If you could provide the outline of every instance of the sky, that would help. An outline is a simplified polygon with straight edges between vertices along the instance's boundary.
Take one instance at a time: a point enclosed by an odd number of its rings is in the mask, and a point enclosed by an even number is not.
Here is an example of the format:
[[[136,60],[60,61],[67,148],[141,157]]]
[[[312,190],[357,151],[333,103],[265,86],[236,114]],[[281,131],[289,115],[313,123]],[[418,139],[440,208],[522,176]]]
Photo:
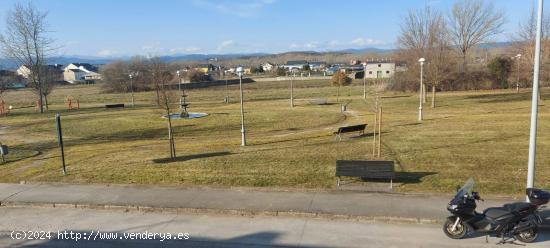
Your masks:
[[[52,37],[60,48],[59,55],[68,56],[114,57],[138,55],[215,54],[248,53],[276,53],[290,51],[327,51],[351,48],[394,48],[398,36],[401,19],[408,11],[426,7],[448,12],[455,0],[252,0],[95,0],[91,1],[73,0],[34,0],[33,3],[42,11],[48,11],[47,20]],[[519,22],[527,18],[535,0],[493,0],[495,6],[506,12],[507,20],[503,34],[493,38],[493,41],[507,41],[516,30]],[[16,3],[27,3],[27,0],[0,0],[0,32],[3,32],[5,20],[8,12]]]

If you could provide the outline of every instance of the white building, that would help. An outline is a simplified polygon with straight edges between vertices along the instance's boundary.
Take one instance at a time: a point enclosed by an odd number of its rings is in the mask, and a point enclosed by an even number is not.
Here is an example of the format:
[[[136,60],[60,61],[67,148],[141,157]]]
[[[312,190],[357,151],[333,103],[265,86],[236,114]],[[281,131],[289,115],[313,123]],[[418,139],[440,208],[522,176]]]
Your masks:
[[[261,65],[261,66],[263,70],[263,71],[267,72],[272,71],[275,67],[275,65],[271,63],[268,62]]]
[[[396,62],[382,61],[368,61],[370,62],[365,62],[361,64],[366,67],[365,68],[365,72],[366,78],[370,79],[383,78],[389,78],[393,77],[396,71],[400,71],[404,70],[404,67],[400,64],[396,64]]]
[[[87,63],[71,63],[64,68],[63,72],[63,76],[64,80],[72,84],[78,83],[91,82],[93,83],[96,80],[101,80],[101,74],[97,73],[98,69],[97,67]]]
[[[293,71],[302,70],[305,65],[308,65],[308,62],[304,60],[299,60],[295,61],[287,61],[287,63],[281,67],[289,71]]]
[[[31,71],[30,67],[26,65],[21,65],[16,71],[17,75],[21,76],[26,79],[27,79],[30,77]],[[59,72],[61,72],[62,65],[58,64],[55,64],[51,65],[46,65],[42,67],[42,72],[49,70],[50,70],[61,73]]]

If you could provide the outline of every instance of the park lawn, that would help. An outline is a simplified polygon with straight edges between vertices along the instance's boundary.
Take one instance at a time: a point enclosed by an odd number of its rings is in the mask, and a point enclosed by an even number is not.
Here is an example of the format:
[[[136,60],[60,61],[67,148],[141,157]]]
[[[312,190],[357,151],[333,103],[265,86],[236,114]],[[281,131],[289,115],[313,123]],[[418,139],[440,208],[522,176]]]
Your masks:
[[[104,110],[103,103],[130,103],[129,94],[106,94],[96,85],[67,86],[58,88],[50,98],[51,108],[46,114],[36,114],[33,109],[17,109],[7,117],[0,117],[0,126],[7,126],[0,139],[15,150],[40,150],[41,155],[0,165],[0,182],[39,181],[81,183],[127,183],[144,184],[242,186],[325,189],[335,188],[334,168],[336,159],[372,159],[372,136],[350,138],[336,143],[332,133],[338,126],[373,121],[372,107],[375,87],[370,87],[367,101],[362,100],[362,81],[340,90],[342,102],[349,102],[347,114],[340,113],[338,104],[318,106],[309,104],[310,99],[325,98],[336,102],[336,88],[329,86],[328,81],[295,81],[296,108],[290,109],[288,82],[278,82],[261,82],[245,84],[245,118],[249,147],[240,147],[240,120],[238,98],[238,85],[189,90],[190,111],[210,113],[208,117],[190,120],[175,120],[174,125],[178,158],[174,161],[169,160],[166,120],[160,118],[162,111],[154,107],[155,92],[136,93],[137,107],[120,110]],[[415,93],[388,92],[380,94],[383,111],[382,156],[397,161],[402,184],[396,190],[404,192],[450,192],[469,177],[474,177],[478,183],[478,189],[486,194],[521,194],[525,184],[526,176],[530,107],[530,95],[527,89],[518,94],[506,90],[490,91],[438,93],[436,109],[425,106],[425,121],[417,123],[418,99]],[[543,102],[539,109],[539,129],[536,185],[550,189],[550,167],[547,154],[550,150],[550,107]],[[62,115],[68,175],[61,176],[59,153],[55,137],[55,125],[53,117],[57,111]],[[22,106],[32,103],[32,93],[26,90],[8,93],[4,98],[9,105]],[[66,111],[65,99],[69,95],[80,101],[81,111]],[[230,95],[231,104],[223,104],[225,94]]]

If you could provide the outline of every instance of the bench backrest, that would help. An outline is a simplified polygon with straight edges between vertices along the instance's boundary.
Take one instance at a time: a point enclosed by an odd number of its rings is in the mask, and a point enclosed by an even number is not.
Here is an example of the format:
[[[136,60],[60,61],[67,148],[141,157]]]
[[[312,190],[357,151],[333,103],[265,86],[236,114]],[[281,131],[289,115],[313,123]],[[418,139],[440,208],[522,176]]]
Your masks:
[[[395,178],[394,161],[375,161],[353,160],[336,160],[336,176],[364,177],[365,178]]]
[[[352,132],[357,131],[361,131],[365,129],[367,125],[368,124],[360,124],[362,125],[357,125],[342,127],[341,126],[338,130],[339,133]]]

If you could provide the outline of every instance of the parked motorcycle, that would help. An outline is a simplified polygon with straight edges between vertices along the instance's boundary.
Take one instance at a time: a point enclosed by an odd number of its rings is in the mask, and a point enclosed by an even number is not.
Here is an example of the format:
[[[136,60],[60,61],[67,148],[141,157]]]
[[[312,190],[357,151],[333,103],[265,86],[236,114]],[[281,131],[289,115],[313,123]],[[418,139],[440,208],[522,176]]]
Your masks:
[[[531,188],[527,189],[526,192],[530,202],[519,202],[507,204],[501,207],[488,208],[481,213],[476,212],[476,201],[482,200],[478,192],[473,192],[474,180],[470,178],[458,192],[448,205],[447,209],[452,215],[447,218],[443,226],[443,231],[449,238],[456,239],[460,239],[471,233],[477,233],[499,237],[503,239],[498,243],[505,243],[516,240],[527,243],[535,241],[538,235],[538,227],[542,223],[542,219],[539,214],[539,209],[549,202],[550,198],[550,193],[539,189]]]

